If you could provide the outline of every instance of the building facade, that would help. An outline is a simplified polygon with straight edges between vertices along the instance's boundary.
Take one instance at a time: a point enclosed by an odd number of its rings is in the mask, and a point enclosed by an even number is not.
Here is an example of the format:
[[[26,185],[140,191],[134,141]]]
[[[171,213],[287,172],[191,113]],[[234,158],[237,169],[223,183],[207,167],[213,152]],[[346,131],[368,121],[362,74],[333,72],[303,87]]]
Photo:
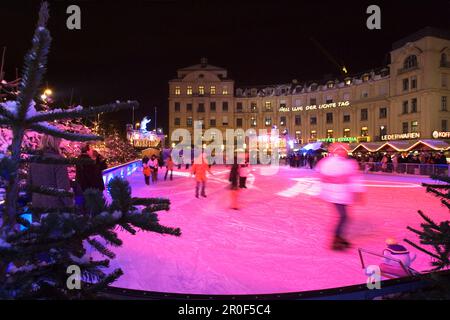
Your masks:
[[[217,128],[223,131],[230,128],[255,129],[270,129],[276,126],[282,134],[300,144],[318,141],[336,141],[359,142],[393,140],[446,138],[450,137],[450,108],[448,100],[450,96],[450,32],[430,28],[426,28],[393,44],[391,54],[391,63],[383,68],[354,76],[318,83],[314,82],[300,83],[295,80],[287,84],[235,88],[234,81],[227,77],[227,70],[209,65],[204,57],[199,64],[177,70],[177,78],[169,81],[169,139],[174,129],[185,128],[193,130],[193,121],[202,121],[204,129]]]

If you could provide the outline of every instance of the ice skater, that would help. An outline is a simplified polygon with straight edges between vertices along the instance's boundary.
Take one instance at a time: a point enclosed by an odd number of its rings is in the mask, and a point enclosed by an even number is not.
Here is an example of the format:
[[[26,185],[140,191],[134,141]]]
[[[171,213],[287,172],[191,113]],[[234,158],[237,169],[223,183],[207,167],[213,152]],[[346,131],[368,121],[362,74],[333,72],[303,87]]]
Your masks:
[[[170,170],[170,180],[174,179],[173,178],[173,173],[174,163],[171,156],[168,156],[167,160],[166,161],[166,171],[165,175],[164,180],[167,180],[167,177]]]
[[[334,143],[328,148],[329,156],[319,161],[316,168],[320,175],[321,187],[320,195],[322,199],[332,204],[339,215],[339,221],[335,230],[332,246],[332,250],[343,250],[350,247],[350,243],[345,238],[345,229],[348,216],[348,206],[357,200],[362,200],[365,189],[362,183],[362,179],[358,171],[358,163],[354,160],[348,158],[348,152],[347,145],[340,143]]]
[[[149,160],[148,164],[151,170],[151,174],[152,182],[155,184],[157,182],[158,176],[158,171],[159,163],[157,157],[154,155],[152,155],[150,160]]]
[[[235,210],[239,210],[238,199],[238,195],[239,189],[238,187],[240,166],[236,163],[234,164],[233,164],[230,171],[229,180],[231,185],[230,186],[230,197],[231,203],[230,207]]]
[[[196,184],[195,193],[195,197],[199,199],[199,191],[201,185],[201,196],[206,198],[206,188],[207,172],[212,175],[212,173],[208,165],[206,158],[202,155],[201,154],[194,162],[191,169],[191,175],[195,176]]]
[[[247,188],[246,183],[247,178],[250,171],[250,168],[248,163],[244,163],[246,164],[242,164],[239,169],[239,188]]]

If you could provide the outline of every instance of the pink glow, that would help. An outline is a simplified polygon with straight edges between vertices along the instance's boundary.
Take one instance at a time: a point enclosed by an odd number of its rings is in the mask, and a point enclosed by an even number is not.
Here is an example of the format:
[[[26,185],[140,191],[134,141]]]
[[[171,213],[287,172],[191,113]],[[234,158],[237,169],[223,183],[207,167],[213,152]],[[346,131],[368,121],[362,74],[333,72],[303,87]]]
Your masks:
[[[158,185],[148,187],[143,184],[143,179],[139,171],[129,178],[135,196],[168,197],[172,203],[170,212],[160,212],[161,224],[180,227],[183,233],[179,238],[149,233],[139,233],[135,236],[120,234],[125,243],[121,249],[112,249],[118,254],[111,267],[121,266],[125,273],[114,285],[118,287],[167,292],[215,294],[253,294],[301,291],[364,283],[366,279],[360,266],[357,250],[359,246],[379,253],[383,249],[386,238],[393,237],[400,241],[406,237],[412,240],[418,240],[413,234],[405,229],[407,225],[417,227],[421,221],[417,213],[418,208],[437,220],[448,219],[448,211],[440,205],[439,200],[425,193],[418,178],[406,178],[378,175],[366,175],[367,201],[365,206],[357,205],[352,207],[348,236],[355,246],[347,252],[336,252],[329,249],[331,233],[336,221],[336,214],[330,207],[315,196],[316,174],[310,170],[281,167],[277,176],[260,175],[260,168],[255,166],[253,182],[249,184],[249,189],[240,192],[241,210],[237,211],[228,209],[228,169],[222,167],[213,167],[214,176],[209,177],[206,199],[195,199],[194,194],[194,181],[183,173],[174,175],[174,180],[165,182],[161,179],[165,170],[161,170]],[[418,257],[412,266],[420,271],[429,268],[430,258],[406,245]]]

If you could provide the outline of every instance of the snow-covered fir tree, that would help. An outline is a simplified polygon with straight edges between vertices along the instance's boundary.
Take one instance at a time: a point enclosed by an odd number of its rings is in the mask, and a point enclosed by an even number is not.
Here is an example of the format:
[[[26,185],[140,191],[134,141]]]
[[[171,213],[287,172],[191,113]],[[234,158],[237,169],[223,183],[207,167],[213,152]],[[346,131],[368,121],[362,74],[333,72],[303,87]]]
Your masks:
[[[101,112],[111,112],[137,106],[136,102],[118,102],[98,107],[78,107],[61,110],[37,111],[33,102],[44,74],[51,38],[46,26],[48,18],[48,5],[44,1],[39,12],[39,20],[32,41],[32,47],[26,56],[17,100],[0,103],[0,125],[9,128],[12,134],[7,152],[0,155],[0,182],[6,189],[1,207],[0,230],[0,299],[33,298],[61,298],[65,299],[88,298],[95,298],[99,290],[113,282],[124,272],[120,268],[109,273],[105,271],[114,255],[109,246],[120,246],[122,242],[117,233],[117,227],[135,235],[137,229],[178,236],[181,231],[177,228],[166,227],[159,224],[157,211],[169,209],[170,204],[168,199],[152,198],[132,198],[129,182],[118,178],[113,179],[107,186],[111,199],[107,200],[101,192],[89,188],[84,194],[86,204],[83,214],[73,207],[61,209],[35,208],[27,202],[26,194],[30,191],[58,197],[72,197],[71,191],[43,187],[33,188],[29,185],[20,183],[20,171],[24,164],[32,162],[47,164],[53,163],[50,159],[37,155],[25,156],[23,145],[27,130],[62,138],[68,141],[89,141],[102,140],[95,134],[70,132],[55,125],[55,121],[80,118],[94,115]],[[82,273],[81,290],[70,290],[67,285],[68,267],[72,265],[78,266]],[[87,244],[98,251],[106,258],[102,260],[95,260],[87,254]],[[23,219],[22,215],[31,210],[37,218],[31,223]],[[68,158],[58,164],[74,164],[74,159]]]

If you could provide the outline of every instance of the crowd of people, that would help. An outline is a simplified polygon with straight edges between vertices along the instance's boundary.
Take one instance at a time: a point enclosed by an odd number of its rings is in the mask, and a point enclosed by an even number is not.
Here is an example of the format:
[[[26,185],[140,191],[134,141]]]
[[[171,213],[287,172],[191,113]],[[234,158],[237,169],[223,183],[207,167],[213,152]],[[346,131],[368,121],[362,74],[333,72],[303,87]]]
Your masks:
[[[323,158],[323,154],[322,153],[317,151],[318,152],[298,152],[290,153],[286,158],[286,162],[292,167],[307,167],[311,169],[313,169],[319,161]]]
[[[33,192],[31,194],[32,207],[39,211],[39,208],[52,209],[64,209],[78,207],[82,213],[86,213],[84,192],[89,189],[93,189],[102,192],[105,188],[102,171],[107,168],[106,160],[89,144],[84,145],[81,149],[81,154],[79,155],[75,170],[75,179],[69,179],[68,165],[58,163],[58,160],[64,159],[60,149],[61,139],[48,135],[43,135],[41,139],[39,151],[40,155],[48,159],[53,160],[51,164],[35,163],[30,164],[28,175],[28,182],[32,189],[42,187],[55,189],[57,191],[69,191],[66,196],[58,196]]]

